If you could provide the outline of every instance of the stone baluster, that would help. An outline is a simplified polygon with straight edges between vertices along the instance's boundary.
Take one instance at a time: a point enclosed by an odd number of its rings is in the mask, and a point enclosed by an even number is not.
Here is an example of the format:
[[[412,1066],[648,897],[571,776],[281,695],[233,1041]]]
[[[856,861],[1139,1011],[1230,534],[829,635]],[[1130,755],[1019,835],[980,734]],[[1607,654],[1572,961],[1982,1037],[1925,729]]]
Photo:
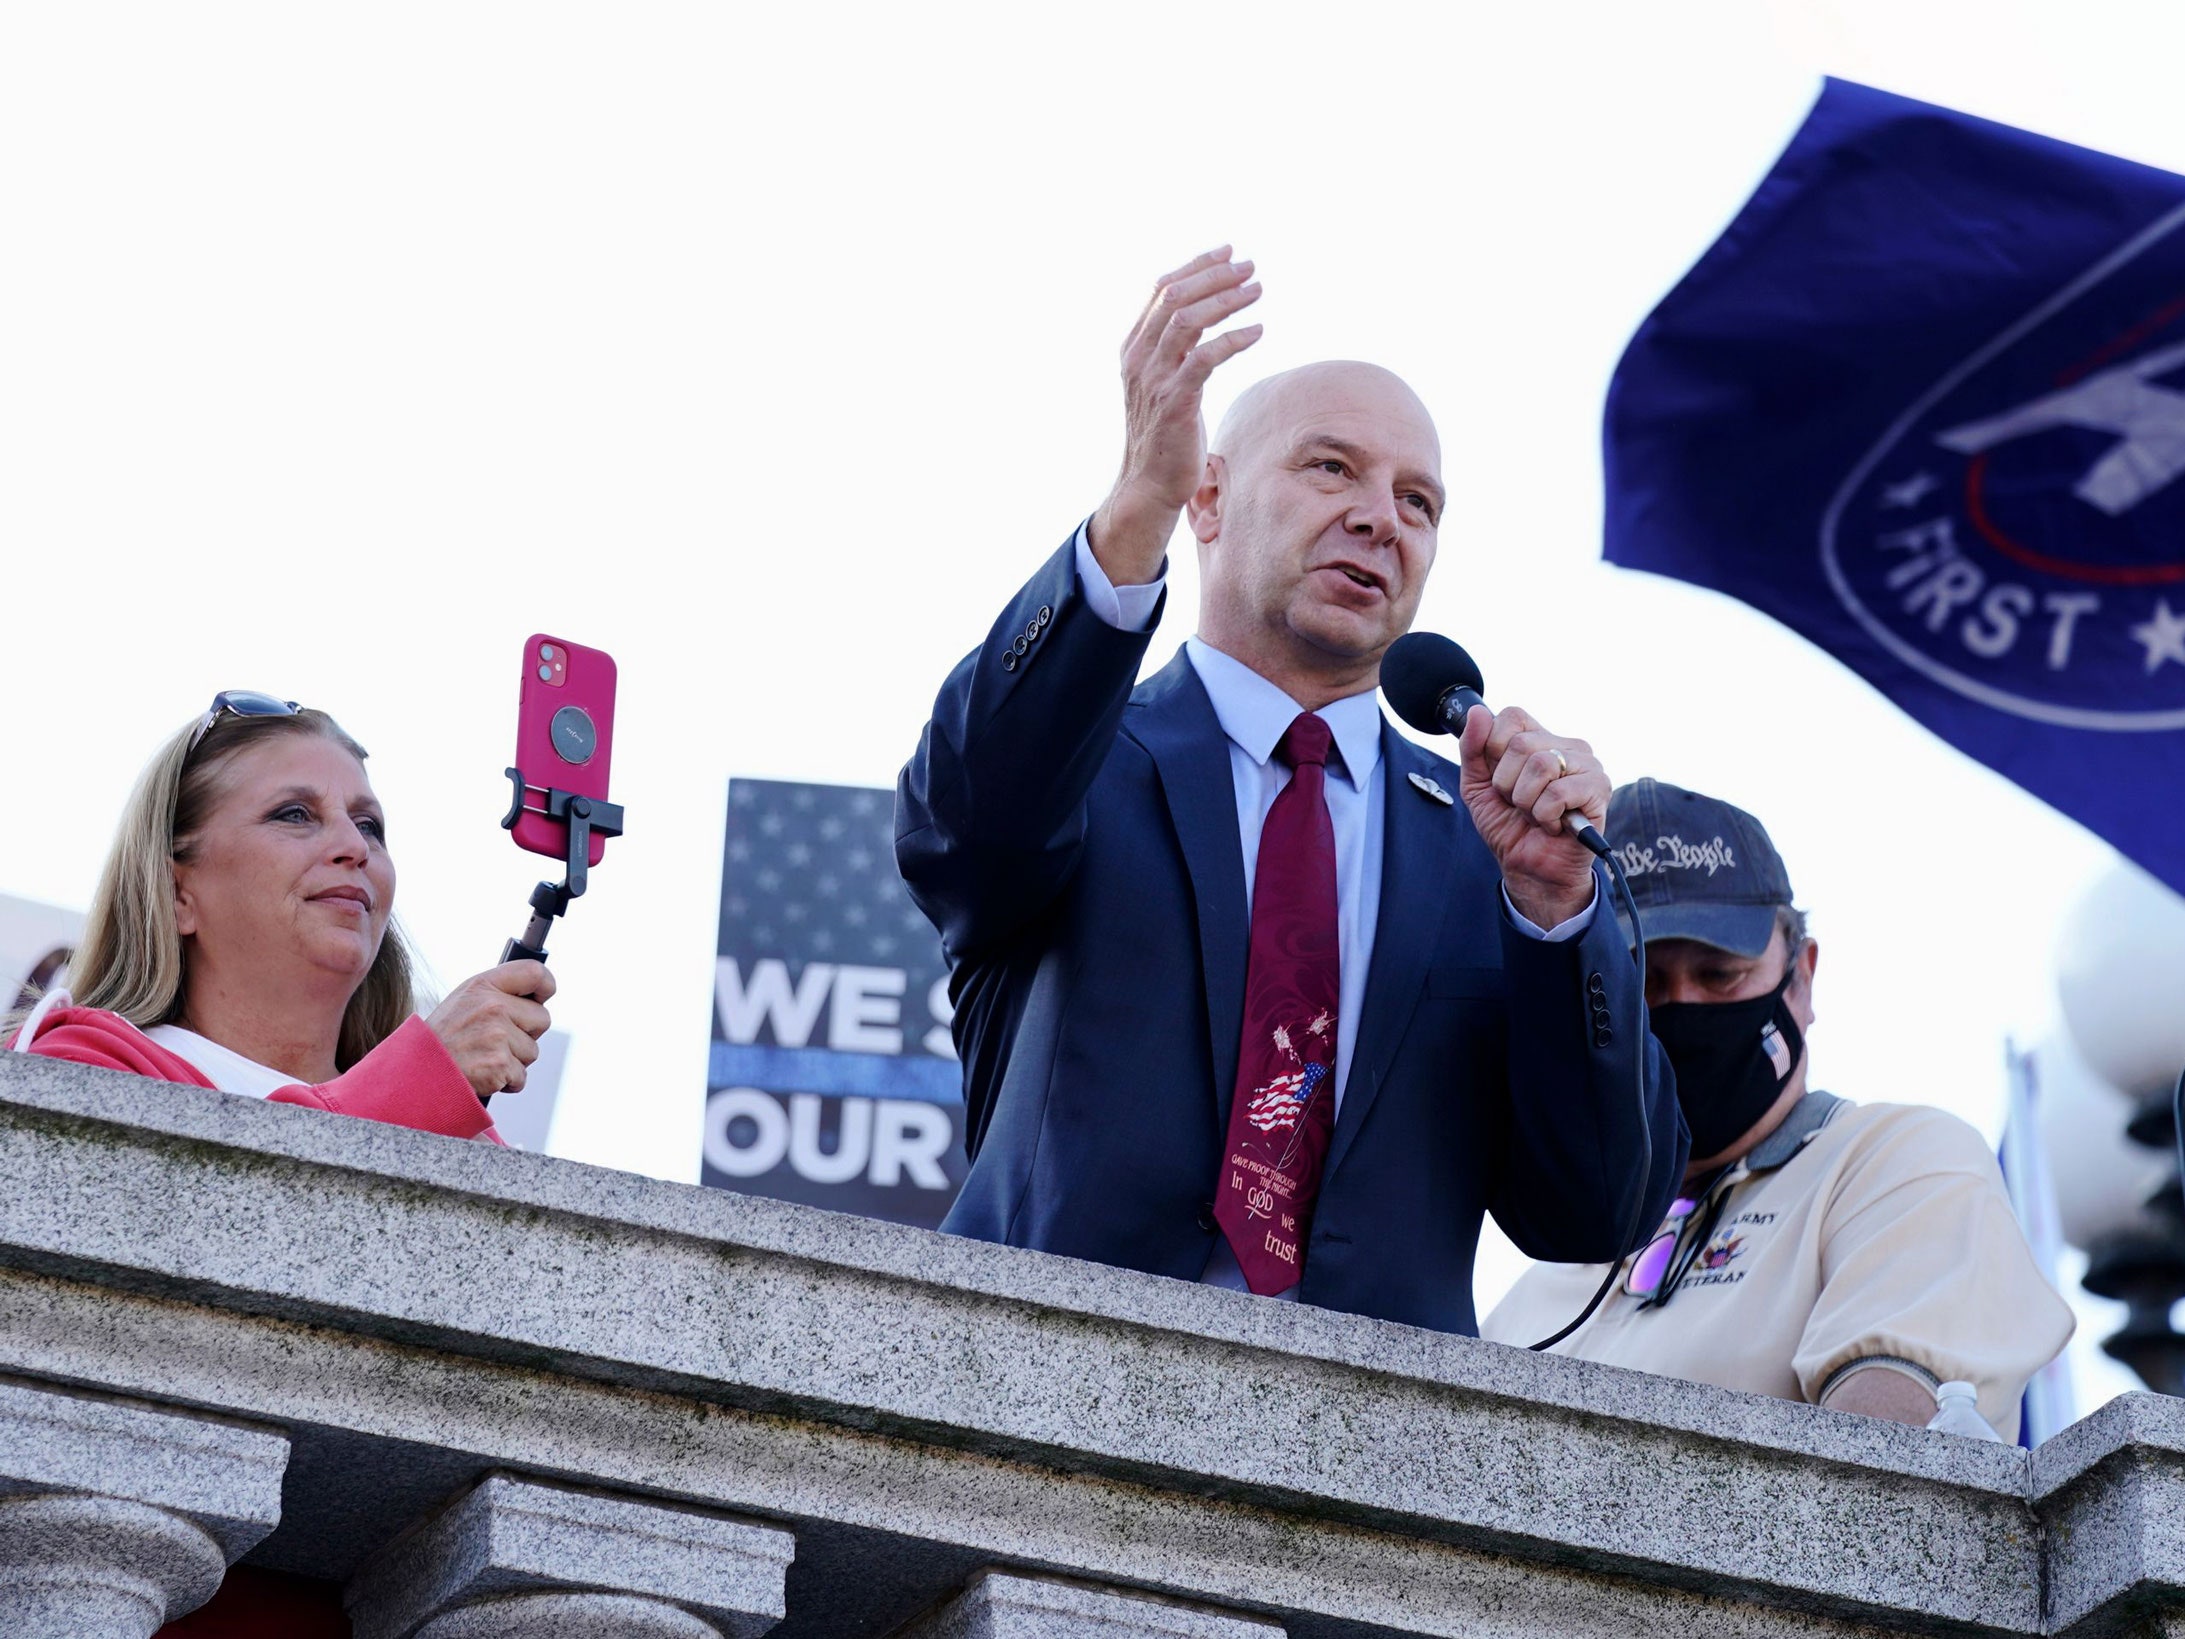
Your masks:
[[[795,1543],[788,1531],[632,1498],[575,1491],[498,1474],[489,1476],[359,1572],[345,1596],[356,1639],[750,1639],[776,1626],[785,1614],[784,1581]]]
[[[229,1564],[265,1536],[279,1519],[281,1479],[289,1456],[286,1437],[255,1428],[13,1379],[0,1379],[0,1633],[11,1639],[147,1639],[168,1621],[194,1610],[217,1590]]]
[[[895,1639],[1285,1639],[1286,1629],[1281,1625],[1192,1604],[1056,1579],[990,1571],[982,1573],[961,1594],[900,1630]]]

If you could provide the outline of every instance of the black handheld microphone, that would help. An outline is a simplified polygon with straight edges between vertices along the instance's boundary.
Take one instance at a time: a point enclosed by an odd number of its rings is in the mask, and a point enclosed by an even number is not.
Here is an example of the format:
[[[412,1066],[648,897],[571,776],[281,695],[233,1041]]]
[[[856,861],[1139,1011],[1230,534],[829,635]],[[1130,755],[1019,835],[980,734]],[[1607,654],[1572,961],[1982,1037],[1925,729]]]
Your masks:
[[[1473,705],[1482,705],[1483,676],[1474,660],[1455,642],[1438,634],[1411,632],[1397,639],[1385,654],[1381,668],[1381,690],[1400,717],[1419,732],[1461,734],[1466,716]],[[1634,1071],[1640,1139],[1637,1172],[1638,1183],[1620,1241],[1626,1251],[1610,1263],[1603,1280],[1581,1313],[1550,1336],[1528,1346],[1534,1351],[1547,1350],[1571,1335],[1604,1301],[1622,1270],[1622,1257],[1636,1250],[1645,1202],[1645,1185],[1653,1170],[1653,1147],[1645,1106],[1645,1031],[1634,1040]],[[1626,908],[1635,942],[1633,957],[1642,987],[1645,970],[1644,930],[1623,869],[1596,828],[1578,810],[1566,810],[1563,823],[1578,840],[1605,863]],[[2185,1083],[2181,1083],[2181,1104],[2185,1104]]]
[[[1423,733],[1461,735],[1470,708],[1483,705],[1483,677],[1477,664],[1459,644],[1436,633],[1412,632],[1398,638],[1387,651],[1381,664],[1380,687],[1392,707],[1408,725]],[[1599,858],[1608,859],[1609,845],[1585,815],[1574,809],[1565,811],[1564,822],[1571,834]]]

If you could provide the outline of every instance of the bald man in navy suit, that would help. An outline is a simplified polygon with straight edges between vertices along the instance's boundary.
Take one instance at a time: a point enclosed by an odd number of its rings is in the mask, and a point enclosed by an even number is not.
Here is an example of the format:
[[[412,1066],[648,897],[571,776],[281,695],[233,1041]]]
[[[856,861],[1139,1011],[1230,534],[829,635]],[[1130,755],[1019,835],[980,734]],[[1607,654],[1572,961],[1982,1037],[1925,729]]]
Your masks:
[[[1602,874],[1563,816],[1604,820],[1610,779],[1585,741],[1553,735],[1518,708],[1472,710],[1452,762],[1423,751],[1383,721],[1375,695],[1382,654],[1412,624],[1447,502],[1435,424],[1411,389],[1385,369],[1342,361],[1289,370],[1241,393],[1209,449],[1200,405],[1211,371],[1259,339],[1259,325],[1215,330],[1259,297],[1252,267],[1222,248],[1165,277],[1123,348],[1127,452],[1111,495],[1038,570],[948,680],[898,790],[898,861],[949,957],[973,1166],[945,1228],[962,1234],[1464,1334],[1476,1333],[1470,1273],[1483,1211],[1536,1260],[1611,1261],[1664,1215],[1687,1158],[1684,1128]],[[1203,569],[1197,632],[1144,684],[1135,683],[1163,603],[1167,544],[1187,519]]]

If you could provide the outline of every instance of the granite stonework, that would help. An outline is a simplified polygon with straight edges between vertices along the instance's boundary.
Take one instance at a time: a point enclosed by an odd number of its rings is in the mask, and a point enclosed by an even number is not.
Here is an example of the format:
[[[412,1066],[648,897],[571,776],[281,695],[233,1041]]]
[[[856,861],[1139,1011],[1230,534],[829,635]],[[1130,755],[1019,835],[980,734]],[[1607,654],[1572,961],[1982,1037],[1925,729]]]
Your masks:
[[[278,1432],[31,1382],[0,1378],[0,1634],[27,1639],[144,1639],[168,1620],[198,1608],[216,1591],[229,1565],[268,1534],[279,1517],[281,1482],[290,1447]]]
[[[1144,1595],[1131,1595],[1053,1579],[984,1572],[964,1592],[904,1627],[895,1639],[1285,1639],[1280,1625]]]
[[[718,1639],[720,1630],[691,1613],[656,1600],[600,1594],[552,1593],[511,1595],[466,1606],[438,1618],[419,1631],[417,1639]]]
[[[69,1494],[41,1494],[0,1498],[0,1632],[12,1639],[149,1639],[166,1621],[197,1609],[217,1591],[229,1563],[210,1535],[178,1515],[136,1503]]]
[[[281,1521],[250,1562],[345,1583],[492,1473],[775,1526],[795,1537],[781,1636],[887,1636],[998,1570],[1160,1596],[1319,1639],[1396,1635],[1738,1636],[2136,1631],[2179,1602],[2175,1403],[2128,1398],[2036,1454],[1062,1259],[20,1056],[0,1062],[0,1371],[277,1427],[291,1444]]]
[[[531,1631],[551,1612],[597,1607],[621,1612],[616,1626],[636,1633],[689,1631],[722,1639],[751,1639],[776,1627],[785,1613],[783,1582],[796,1548],[790,1532],[629,1498],[575,1491],[495,1473],[393,1544],[354,1577],[345,1600],[357,1639],[410,1639],[420,1632]],[[460,1616],[468,1607],[489,1607],[485,1617]]]
[[[2137,1612],[2151,1634],[2169,1631],[2158,1624],[2166,1618],[2185,1637],[2185,1401],[2150,1393],[2119,1398],[2047,1442],[2032,1456],[2029,1492],[2051,1540],[2046,1614],[2054,1632],[2091,1634],[2127,1631],[2124,1619]]]
[[[290,1448],[280,1431],[47,1384],[0,1377],[0,1498],[48,1492],[81,1493],[141,1504],[183,1517],[205,1532],[231,1560],[266,1537],[280,1516],[281,1483]]]

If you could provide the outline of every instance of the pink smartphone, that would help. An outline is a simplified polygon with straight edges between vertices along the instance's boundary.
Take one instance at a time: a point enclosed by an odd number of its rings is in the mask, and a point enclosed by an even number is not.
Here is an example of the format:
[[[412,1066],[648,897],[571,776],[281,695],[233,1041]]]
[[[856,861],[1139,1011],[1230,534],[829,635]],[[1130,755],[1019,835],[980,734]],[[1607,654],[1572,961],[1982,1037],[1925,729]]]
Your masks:
[[[533,634],[526,642],[515,764],[525,784],[524,807],[511,830],[520,847],[553,858],[566,858],[568,845],[566,822],[544,814],[545,792],[551,788],[601,800],[607,799],[617,675],[615,662],[607,653],[544,634]],[[607,839],[595,833],[590,837],[587,864],[600,864]]]

